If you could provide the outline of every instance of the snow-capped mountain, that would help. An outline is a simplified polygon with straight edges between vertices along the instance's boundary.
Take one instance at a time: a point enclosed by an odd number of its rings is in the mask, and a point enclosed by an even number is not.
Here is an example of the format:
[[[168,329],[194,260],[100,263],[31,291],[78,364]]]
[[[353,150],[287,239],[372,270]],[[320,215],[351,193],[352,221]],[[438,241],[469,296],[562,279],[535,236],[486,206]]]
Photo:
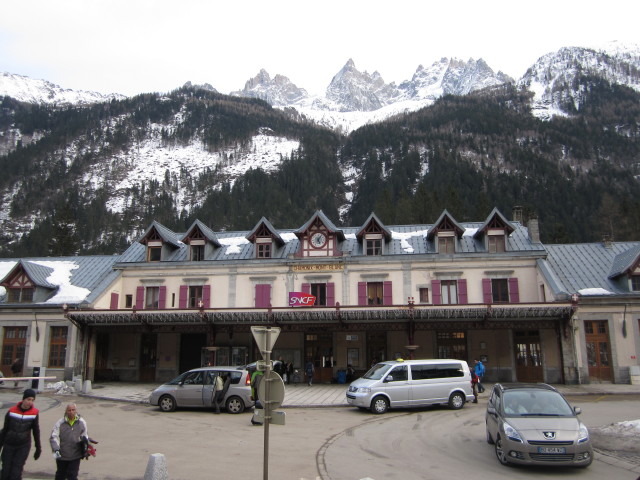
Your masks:
[[[20,75],[5,72],[0,74],[0,96],[5,95],[20,101],[30,103],[37,103],[63,105],[80,105],[104,102],[125,99],[125,95],[115,94],[104,95],[96,92],[65,89],[46,80],[39,80]]]
[[[556,115],[567,116],[578,110],[588,89],[583,83],[583,78],[601,79],[613,84],[621,84],[640,92],[640,46],[627,46],[614,42],[600,48],[567,47],[543,56],[535,62],[518,82],[518,85],[535,93],[531,110],[539,118],[548,119]]]

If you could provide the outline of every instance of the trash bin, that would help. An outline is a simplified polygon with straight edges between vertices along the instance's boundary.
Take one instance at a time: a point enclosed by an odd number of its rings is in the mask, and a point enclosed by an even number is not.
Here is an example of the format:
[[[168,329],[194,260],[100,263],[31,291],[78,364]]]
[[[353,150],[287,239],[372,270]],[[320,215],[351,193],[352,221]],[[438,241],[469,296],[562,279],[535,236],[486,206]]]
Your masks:
[[[37,379],[32,379],[31,384],[31,388],[35,390],[35,391],[39,393],[43,391],[45,387],[45,380],[42,378]],[[35,366],[37,367],[33,367],[33,371],[32,376],[34,377],[45,377],[45,367],[41,367]]]
[[[345,384],[346,382],[346,370],[341,370],[343,369],[337,371],[337,380],[339,384]]]

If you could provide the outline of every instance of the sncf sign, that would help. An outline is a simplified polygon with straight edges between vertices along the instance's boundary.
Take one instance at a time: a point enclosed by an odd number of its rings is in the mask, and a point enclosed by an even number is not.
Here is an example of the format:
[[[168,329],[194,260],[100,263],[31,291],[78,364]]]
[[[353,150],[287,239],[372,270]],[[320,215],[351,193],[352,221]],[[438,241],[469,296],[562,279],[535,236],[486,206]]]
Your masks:
[[[301,292],[289,292],[289,306],[293,307],[300,306],[310,306],[314,305],[316,298],[315,296],[307,293]]]

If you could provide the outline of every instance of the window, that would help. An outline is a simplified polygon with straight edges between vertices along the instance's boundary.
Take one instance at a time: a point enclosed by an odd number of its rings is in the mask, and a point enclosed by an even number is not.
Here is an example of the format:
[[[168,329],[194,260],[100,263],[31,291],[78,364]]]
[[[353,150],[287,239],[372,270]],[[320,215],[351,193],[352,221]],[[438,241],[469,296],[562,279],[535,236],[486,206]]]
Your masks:
[[[392,369],[385,378],[385,382],[394,381],[408,381],[408,370],[406,365],[402,366],[398,366]]]
[[[271,243],[260,243],[256,244],[256,254],[257,258],[271,258]]]
[[[255,307],[260,308],[271,308],[271,284],[255,284]]]
[[[442,304],[458,304],[457,280],[442,280],[441,284]]]
[[[200,303],[203,299],[203,286],[189,286],[188,303],[189,308],[200,308]]]
[[[316,297],[315,305],[323,306],[327,306],[327,285],[324,283],[310,283],[310,293]]]
[[[429,289],[427,288],[419,288],[419,302],[422,303],[429,303]]]
[[[150,262],[157,262],[161,261],[162,246],[153,246],[149,245],[147,250],[148,260]]]
[[[367,305],[383,305],[383,282],[367,282]]]
[[[489,253],[503,253],[506,251],[505,246],[505,237],[500,235],[490,235],[488,238]]]
[[[132,308],[133,304],[133,295],[129,294],[126,294],[125,297],[125,308]]]
[[[465,332],[461,331],[453,332],[437,332],[437,344],[438,358],[451,359],[458,359],[465,360],[468,358],[467,353],[467,341]]]
[[[8,303],[31,303],[33,300],[34,288],[7,288],[8,298]]]
[[[640,275],[632,275],[631,278],[631,290],[634,291],[640,291]]]
[[[27,327],[4,327],[4,335],[2,349],[2,366],[6,373],[16,359],[23,360],[25,356],[27,332]]]
[[[191,260],[194,261],[203,261],[205,256],[205,246],[203,245],[199,245],[195,244],[197,245],[191,245]]]
[[[509,303],[509,296],[508,279],[492,279],[491,282],[492,295],[492,299],[493,303]]]
[[[160,287],[146,287],[145,304],[145,309],[158,309],[159,307]]]
[[[371,256],[382,255],[382,239],[366,239],[366,255]]]
[[[65,362],[67,342],[67,334],[68,330],[67,327],[51,327],[50,333],[49,354],[48,368],[62,368],[65,366]]]
[[[455,253],[454,244],[454,237],[448,236],[438,236],[438,253],[449,254]]]

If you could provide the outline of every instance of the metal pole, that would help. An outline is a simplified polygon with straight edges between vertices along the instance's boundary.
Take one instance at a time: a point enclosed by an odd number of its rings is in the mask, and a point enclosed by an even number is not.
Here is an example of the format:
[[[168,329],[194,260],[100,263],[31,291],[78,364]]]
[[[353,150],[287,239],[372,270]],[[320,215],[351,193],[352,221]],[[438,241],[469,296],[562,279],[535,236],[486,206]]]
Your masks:
[[[263,480],[268,480],[268,469],[269,447],[269,436],[270,410],[270,383],[269,379],[271,368],[271,350],[266,350],[264,357],[266,361],[266,368],[263,379],[265,382],[265,398],[260,400],[263,402],[264,416],[264,442],[263,465]],[[271,328],[267,326],[266,333],[266,344],[267,346],[271,345]]]

